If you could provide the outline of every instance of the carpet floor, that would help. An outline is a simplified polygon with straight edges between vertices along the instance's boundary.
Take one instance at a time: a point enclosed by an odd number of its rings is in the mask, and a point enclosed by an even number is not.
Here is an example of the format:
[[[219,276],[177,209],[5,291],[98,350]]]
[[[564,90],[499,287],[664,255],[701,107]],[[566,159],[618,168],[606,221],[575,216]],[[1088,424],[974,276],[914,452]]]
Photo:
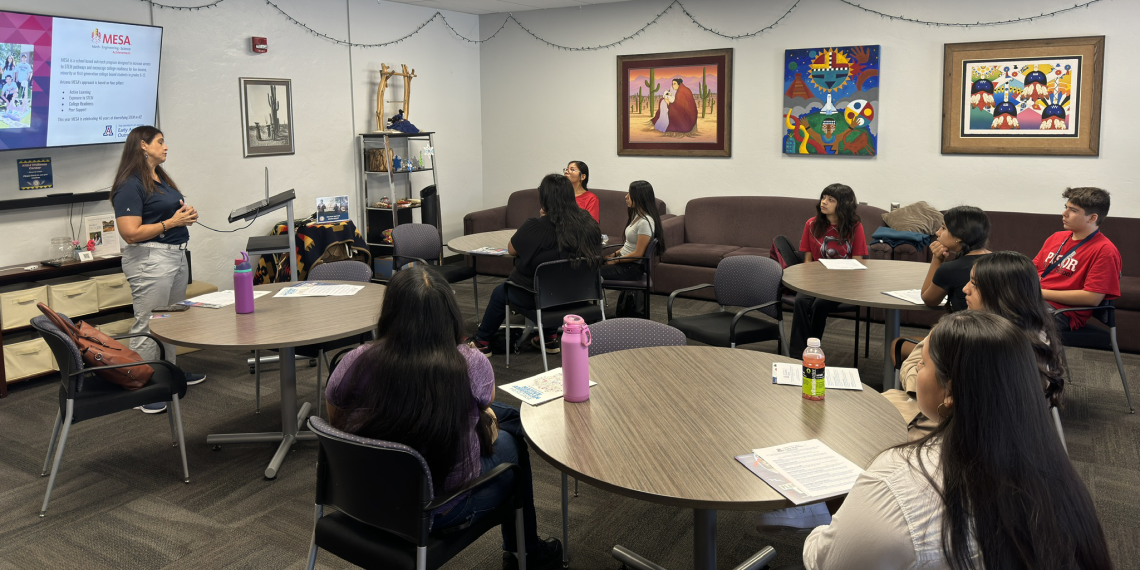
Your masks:
[[[46,518],[37,517],[48,480],[39,477],[57,407],[58,380],[47,378],[13,385],[0,407],[0,570],[36,568],[118,569],[303,568],[312,531],[316,443],[296,444],[276,479],[266,480],[262,474],[276,447],[268,444],[227,445],[216,450],[204,443],[208,433],[276,431],[280,417],[276,365],[264,365],[260,413],[255,413],[255,383],[245,362],[249,352],[205,350],[178,357],[183,369],[208,374],[207,382],[190,388],[182,406],[191,484],[182,483],[178,449],[171,448],[167,417],[130,411],[73,425]],[[1138,568],[1140,546],[1140,416],[1129,414],[1111,352],[1069,349],[1073,377],[1061,415],[1071,459],[1091,492],[1117,568]],[[617,569],[621,565],[609,556],[617,543],[647,556],[666,569],[692,568],[692,511],[622,497],[584,484],[570,503],[571,569]],[[721,568],[731,568],[767,544],[777,548],[779,564],[799,562],[804,536],[769,536],[756,531],[752,512],[726,511],[718,513],[718,551]],[[560,473],[532,453],[539,532],[545,536],[561,536]],[[445,566],[447,570],[500,568],[502,564],[499,533],[491,531]],[[822,342],[829,362],[849,367],[853,359],[853,321],[832,318]],[[505,369],[503,356],[492,356],[497,385],[508,383],[543,371],[539,352],[526,348]],[[882,362],[882,326],[872,325],[870,357],[858,359],[862,376],[877,384]],[[314,402],[317,388],[316,369],[298,363],[298,400]],[[471,333],[478,323],[469,282],[455,285]],[[714,303],[679,299],[674,311],[680,316],[715,311]],[[352,568],[328,552],[318,555],[319,568]],[[1140,355],[1124,355],[1127,372],[1134,380],[1140,377]],[[664,323],[666,297],[653,297],[653,319]],[[482,309],[496,280],[481,277]],[[747,346],[742,349],[776,352],[775,342]],[[515,406],[519,402],[499,391],[497,399]],[[925,331],[904,328],[904,336],[922,336]],[[560,366],[558,355],[552,355],[550,366]]]

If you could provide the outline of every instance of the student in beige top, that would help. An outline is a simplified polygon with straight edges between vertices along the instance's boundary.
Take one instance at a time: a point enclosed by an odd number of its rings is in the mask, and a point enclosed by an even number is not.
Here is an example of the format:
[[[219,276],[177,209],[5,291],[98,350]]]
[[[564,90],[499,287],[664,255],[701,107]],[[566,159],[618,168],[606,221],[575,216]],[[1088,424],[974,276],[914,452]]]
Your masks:
[[[1065,367],[1061,344],[1053,319],[1048,312],[1040,291],[1040,281],[1032,261],[1021,253],[1010,251],[1000,251],[978,258],[970,273],[970,279],[964,288],[966,304],[970,310],[982,310],[1000,315],[1034,336],[1033,346],[1039,365],[1046,397],[1052,406],[1059,408],[1064,387]],[[903,390],[889,390],[883,395],[894,404],[909,424],[911,439],[917,439],[934,429],[938,422],[921,414],[914,396],[922,347],[920,342],[900,366],[900,382]]]
[[[1087,489],[1073,468],[1052,427],[1040,387],[1040,376],[1031,338],[1016,325],[993,313],[970,310],[946,315],[932,331],[923,346],[916,386],[917,401],[924,415],[940,420],[933,432],[919,440],[884,451],[860,476],[830,525],[817,527],[804,542],[804,564],[808,570],[864,568],[887,569],[1014,570],[1111,569],[1104,535]]]

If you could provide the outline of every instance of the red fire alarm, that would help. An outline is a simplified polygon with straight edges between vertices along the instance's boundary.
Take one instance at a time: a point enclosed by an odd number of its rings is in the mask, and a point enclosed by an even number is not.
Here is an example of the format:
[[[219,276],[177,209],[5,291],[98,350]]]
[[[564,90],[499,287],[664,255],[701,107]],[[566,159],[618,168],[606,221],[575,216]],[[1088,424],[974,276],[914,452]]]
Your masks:
[[[254,53],[267,53],[267,39],[263,37],[251,37],[251,48]]]

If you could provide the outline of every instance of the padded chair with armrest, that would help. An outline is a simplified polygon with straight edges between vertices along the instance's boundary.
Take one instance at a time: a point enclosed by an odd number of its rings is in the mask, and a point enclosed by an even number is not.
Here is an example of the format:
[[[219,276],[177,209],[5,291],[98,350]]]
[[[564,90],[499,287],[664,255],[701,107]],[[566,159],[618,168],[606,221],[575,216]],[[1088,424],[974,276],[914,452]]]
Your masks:
[[[426,570],[440,567],[489,530],[513,518],[515,522],[519,568],[525,570],[525,547],[522,500],[517,490],[523,471],[515,464],[501,464],[445,497],[434,497],[430,468],[422,456],[407,445],[360,437],[335,429],[322,419],[310,417],[308,427],[317,436],[318,448],[316,483],[315,524],[307,564],[309,570],[314,569],[318,548],[326,550],[351,563],[369,569],[400,570]],[[512,493],[496,510],[465,526],[431,532],[432,511],[461,495],[487,484],[506,473],[513,473]],[[325,515],[324,505],[335,506],[336,512]]]
[[[803,253],[793,246],[786,236],[780,235],[775,238],[774,243],[780,254],[789,266],[803,263]],[[841,303],[832,314],[853,312],[855,316],[854,338],[854,366],[858,367],[859,355],[860,326],[862,308],[856,305]],[[782,287],[781,300],[787,309],[794,309],[796,293]],[[870,311],[868,307],[865,326],[864,356],[869,358],[870,320]]]
[[[472,283],[476,315],[480,315],[478,304],[477,274],[475,268],[466,264],[456,265],[440,265],[442,245],[437,228],[428,224],[410,223],[398,225],[392,232],[393,248],[393,271],[397,271],[403,266],[414,261],[427,265],[441,276],[450,284],[456,283],[470,279]]]
[[[603,279],[603,288],[608,290],[629,291],[639,291],[644,293],[645,306],[644,319],[650,319],[650,301],[653,284],[653,261],[659,241],[653,237],[646,248],[645,255],[638,258],[636,262],[627,260],[623,263],[636,263],[642,266],[643,270],[639,279],[627,280]]]
[[[509,368],[510,352],[510,316],[512,312],[522,315],[537,326],[540,342],[545,340],[545,331],[556,332],[561,329],[564,317],[571,314],[579,315],[586,323],[605,321],[604,294],[598,269],[591,269],[583,263],[576,263],[569,260],[557,260],[540,264],[536,269],[533,290],[508,280],[504,282],[507,288],[506,335],[506,364]],[[510,288],[520,289],[534,295],[535,309],[512,307],[510,303]],[[549,369],[545,349],[541,351],[545,371]]]
[[[365,263],[353,260],[346,260],[316,264],[308,272],[307,281],[348,281],[370,283],[374,271]],[[319,417],[322,412],[321,399],[323,395],[321,376],[322,376],[322,363],[328,368],[327,352],[367,342],[372,336],[366,334],[334,340],[319,344],[299,346],[295,349],[296,356],[302,358],[315,359],[317,364],[316,378],[317,382],[316,412]],[[260,413],[260,351],[255,351],[255,413]]]
[[[668,324],[682,331],[686,337],[709,345],[734,348],[738,345],[771,340],[779,340],[779,354],[788,355],[787,341],[784,331],[780,294],[782,269],[777,261],[768,258],[742,255],[723,258],[717,266],[713,284],[703,284],[672,291],[668,301]],[[722,307],[719,312],[687,317],[673,318],[673,302],[679,294],[713,286],[716,302]],[[775,324],[746,314],[754,311],[759,311],[775,319]],[[746,307],[736,312],[725,312],[725,306]]]
[[[613,318],[590,326],[592,342],[589,348],[589,357],[597,356],[611,352],[648,347],[671,346],[685,346],[687,341],[684,333],[674,327],[650,320],[634,318]]]
[[[61,382],[58,398],[59,406],[41,476],[49,476],[48,485],[39,517],[46,517],[46,512],[72,424],[157,402],[170,402],[171,412],[169,418],[173,445],[179,448],[182,463],[183,481],[189,484],[189,477],[180,407],[180,401],[186,394],[185,374],[179,367],[165,360],[164,344],[150,334],[140,333],[117,336],[116,340],[137,337],[151,338],[158,346],[159,360],[141,362],[152,367],[154,372],[150,381],[139,390],[128,390],[99,378],[94,371],[132,366],[137,363],[92,367],[85,367],[78,349],[70,337],[59,329],[45,316],[35,316],[29,324],[43,336],[58,364]]]
[[[1111,350],[1114,354],[1116,363],[1125,394],[1129,412],[1134,414],[1134,409],[1131,403],[1128,383],[1118,343],[1116,323],[1116,309],[1111,300],[1106,300],[1096,307],[1073,307],[1055,311],[1060,314],[1076,311],[1093,311],[1092,317],[1104,324],[1105,327],[1088,324],[1077,330],[1059,330],[1063,347],[1087,348],[1101,350]]]

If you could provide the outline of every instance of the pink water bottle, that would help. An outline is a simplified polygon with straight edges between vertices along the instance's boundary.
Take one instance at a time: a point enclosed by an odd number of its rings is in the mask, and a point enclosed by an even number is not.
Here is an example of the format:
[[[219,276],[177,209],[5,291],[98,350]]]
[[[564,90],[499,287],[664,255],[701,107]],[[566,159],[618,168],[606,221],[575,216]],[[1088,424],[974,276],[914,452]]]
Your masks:
[[[248,254],[243,251],[242,258],[235,260],[234,279],[235,309],[238,314],[254,313],[253,280],[253,272],[250,263]]]
[[[564,317],[563,334],[561,340],[561,351],[563,374],[564,399],[569,402],[581,402],[589,399],[589,387],[588,348],[592,339],[590,331],[583,319],[579,316],[570,314]]]

